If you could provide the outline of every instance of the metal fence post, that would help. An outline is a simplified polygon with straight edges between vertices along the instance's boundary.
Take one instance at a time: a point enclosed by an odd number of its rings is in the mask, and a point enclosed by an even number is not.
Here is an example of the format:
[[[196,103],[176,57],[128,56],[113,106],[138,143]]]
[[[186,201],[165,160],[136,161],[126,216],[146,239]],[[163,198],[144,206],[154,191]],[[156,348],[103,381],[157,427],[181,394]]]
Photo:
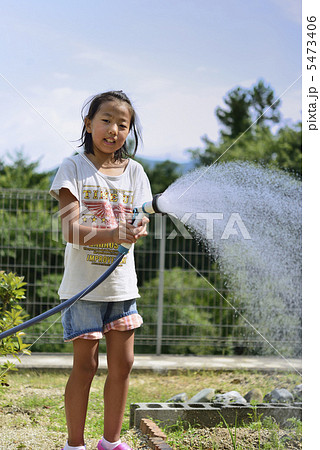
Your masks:
[[[161,219],[161,237],[160,246],[159,269],[159,275],[158,298],[158,302],[157,313],[158,311],[157,320],[157,337],[156,354],[159,355],[161,354],[162,340],[163,315],[163,308],[164,286],[164,281],[165,259],[166,235],[166,217],[164,214]]]

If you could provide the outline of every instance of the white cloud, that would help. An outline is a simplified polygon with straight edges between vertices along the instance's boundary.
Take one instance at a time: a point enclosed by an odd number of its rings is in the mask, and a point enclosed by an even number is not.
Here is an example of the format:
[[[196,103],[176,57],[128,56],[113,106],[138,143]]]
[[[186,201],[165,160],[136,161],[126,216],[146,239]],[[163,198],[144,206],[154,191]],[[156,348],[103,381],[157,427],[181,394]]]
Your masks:
[[[278,6],[287,19],[288,19],[298,24],[302,24],[302,1],[300,0],[270,0],[277,6]]]
[[[84,98],[88,96],[88,92],[80,91],[69,88],[59,88],[50,90],[34,86],[28,90],[24,97],[30,102],[28,103],[14,92],[5,94],[6,109],[0,112],[2,124],[2,133],[0,142],[1,148],[1,156],[16,149],[23,148],[25,153],[33,160],[41,159],[41,169],[49,169],[59,165],[63,158],[72,154],[77,147],[78,143],[74,141],[80,137],[81,127],[80,106]]]
[[[141,72],[141,64],[136,55],[129,51],[121,53],[114,52],[110,52],[100,49],[95,46],[89,46],[86,44],[81,43],[81,50],[77,51],[73,54],[73,59],[77,64],[81,64],[85,69],[96,70],[103,70],[105,75],[106,76],[115,78],[115,75],[123,77],[125,75],[126,78],[134,76],[134,77],[138,77]]]
[[[294,123],[301,121],[302,117],[302,91],[301,86],[297,88],[292,90],[289,95],[285,94],[281,99],[281,112],[284,119],[290,118],[289,121],[291,120]]]
[[[211,85],[192,84],[190,80],[180,83],[163,75],[148,73],[142,69],[140,79],[130,80],[129,92],[142,123],[144,144],[138,155],[160,159],[169,158],[176,161],[187,161],[190,157],[184,150],[202,146],[201,137],[206,134],[212,140],[217,140],[219,125],[214,114],[215,107],[223,104],[223,98],[229,89],[228,85]],[[35,110],[24,100],[12,91],[2,95],[1,101],[5,107],[0,112],[3,132],[0,139],[1,153],[16,148],[23,147],[32,160],[41,158],[41,169],[48,169],[58,166],[64,158],[77,150],[78,142],[72,142],[80,137],[82,125],[80,113],[82,104],[93,93],[86,90],[77,89],[66,85],[49,89],[39,86],[30,86],[24,95],[33,106]],[[299,111],[301,88],[292,89],[283,97],[281,110],[284,118],[290,117],[295,121],[300,119],[294,116],[292,112]],[[250,87],[255,80],[239,80],[239,85]]]
[[[205,86],[201,89],[188,89],[178,85],[171,80],[159,77],[154,77],[140,83],[133,94],[134,102],[142,123],[143,128],[144,146],[141,152],[141,156],[178,160],[188,160],[184,149],[201,145],[200,136],[206,133],[212,138],[216,138],[217,130],[217,124],[214,115],[214,109],[225,91],[225,86],[208,90]],[[30,104],[20,97],[15,92],[7,93],[3,100],[7,107],[0,112],[3,131],[0,142],[2,154],[15,148],[24,147],[25,152],[34,160],[42,157],[41,168],[48,169],[59,165],[63,158],[71,154],[76,150],[78,143],[73,141],[79,138],[82,126],[80,110],[84,101],[91,93],[66,87],[56,88],[49,90],[39,86],[33,86],[24,94]]]
[[[189,148],[201,146],[201,136],[208,134],[211,139],[217,139],[218,125],[214,115],[214,109],[221,102],[221,98],[225,91],[225,87],[221,86],[216,88],[209,89],[206,87],[194,89],[188,89],[184,87],[173,84],[170,88],[160,89],[150,97],[141,103],[139,110],[144,132],[144,150],[142,154],[159,158],[166,158],[170,157],[174,160],[186,160],[190,158],[184,151]]]
[[[143,126],[144,146],[141,155],[151,157],[184,160],[188,159],[184,149],[201,146],[201,136],[207,134],[212,141],[217,139],[219,126],[214,115],[215,108],[223,103],[223,98],[228,91],[237,85],[249,87],[256,82],[256,78],[252,79],[253,70],[240,78],[236,69],[232,75],[224,73],[222,62],[214,57],[213,51],[191,68],[190,64],[184,66],[164,64],[153,64],[155,57],[152,49],[148,51],[134,52],[128,47],[127,51],[104,50],[100,42],[96,45],[87,43],[93,41],[72,33],[68,36],[49,27],[49,39],[46,33],[46,49],[51,46],[57,35],[64,44],[62,52],[53,56],[54,65],[49,67],[43,65],[37,67],[36,78],[27,64],[24,94],[45,119],[38,114],[7,85],[2,90],[2,108],[0,115],[2,126],[2,134],[0,138],[1,153],[24,145],[26,153],[35,159],[43,155],[42,168],[50,168],[56,166],[77,147],[77,142],[69,142],[78,139],[81,131],[81,122],[80,111],[84,101],[92,95],[106,88],[117,88],[125,90],[136,107]],[[299,95],[293,88],[284,98],[282,112],[285,117],[292,117],[295,112],[301,109]],[[300,12],[299,1],[271,0],[287,15],[296,19]],[[31,80],[37,79],[32,86]],[[42,70],[40,77],[38,71]]]

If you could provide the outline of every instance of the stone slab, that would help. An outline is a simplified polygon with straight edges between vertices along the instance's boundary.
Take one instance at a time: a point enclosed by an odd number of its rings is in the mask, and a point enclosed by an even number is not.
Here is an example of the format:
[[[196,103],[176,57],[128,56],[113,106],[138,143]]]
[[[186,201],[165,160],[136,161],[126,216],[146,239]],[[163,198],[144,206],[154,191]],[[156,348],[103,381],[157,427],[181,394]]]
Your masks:
[[[253,417],[273,417],[280,426],[284,425],[289,418],[294,418],[302,420],[302,409],[301,404],[295,404],[291,405],[285,404],[260,404],[255,407],[249,406],[225,406],[219,407],[212,403],[199,403],[195,404],[185,403],[155,403],[136,403],[130,405],[130,426],[140,427],[140,423],[143,418],[149,418],[160,422],[160,426],[165,425],[173,425],[180,421],[188,423],[192,425],[198,425],[204,427],[213,427],[222,422],[222,415],[228,425],[234,426],[236,422],[239,426],[243,423],[249,423],[253,421]]]

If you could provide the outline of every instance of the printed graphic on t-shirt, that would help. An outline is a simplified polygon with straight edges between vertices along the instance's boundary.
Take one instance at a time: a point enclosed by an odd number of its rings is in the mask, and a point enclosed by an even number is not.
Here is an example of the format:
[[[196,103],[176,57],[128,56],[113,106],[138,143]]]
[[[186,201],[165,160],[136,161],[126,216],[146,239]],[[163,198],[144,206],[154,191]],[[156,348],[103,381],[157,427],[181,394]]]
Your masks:
[[[119,244],[113,243],[106,244],[100,244],[88,246],[84,247],[84,249],[87,253],[86,254],[86,262],[90,262],[91,264],[98,265],[106,265],[108,266],[112,264],[118,254],[118,250]],[[120,263],[120,266],[126,263],[127,258],[125,255]]]
[[[118,226],[119,220],[124,220],[132,215],[133,192],[129,191],[103,188],[95,186],[83,186],[82,193],[82,199],[81,224],[96,228],[103,228],[112,229]],[[87,246],[83,247],[86,252],[86,262],[95,265],[103,265],[110,266],[114,261],[118,253],[118,244],[107,243],[97,245]],[[124,257],[120,265],[126,264],[126,257]]]

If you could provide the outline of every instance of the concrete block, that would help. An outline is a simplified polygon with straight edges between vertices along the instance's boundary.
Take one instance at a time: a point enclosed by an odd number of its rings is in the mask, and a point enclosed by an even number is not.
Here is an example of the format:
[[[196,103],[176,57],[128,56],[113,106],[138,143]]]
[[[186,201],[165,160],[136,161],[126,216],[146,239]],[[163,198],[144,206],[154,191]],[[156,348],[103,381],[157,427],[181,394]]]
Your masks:
[[[213,427],[219,424],[222,420],[221,415],[223,416],[228,425],[234,425],[236,420],[239,427],[243,423],[248,423],[252,422],[252,417],[259,417],[261,414],[263,418],[268,416],[273,417],[279,425],[284,425],[289,418],[294,418],[302,420],[302,407],[285,404],[259,404],[254,407],[247,405],[230,405],[217,407],[217,404],[205,403],[137,403],[130,406],[130,426],[140,427],[141,419],[148,418],[159,421],[160,425],[174,425],[179,421],[193,425],[199,425],[203,427]]]

